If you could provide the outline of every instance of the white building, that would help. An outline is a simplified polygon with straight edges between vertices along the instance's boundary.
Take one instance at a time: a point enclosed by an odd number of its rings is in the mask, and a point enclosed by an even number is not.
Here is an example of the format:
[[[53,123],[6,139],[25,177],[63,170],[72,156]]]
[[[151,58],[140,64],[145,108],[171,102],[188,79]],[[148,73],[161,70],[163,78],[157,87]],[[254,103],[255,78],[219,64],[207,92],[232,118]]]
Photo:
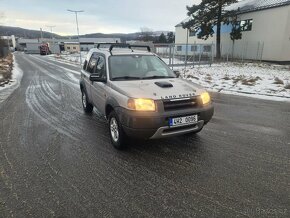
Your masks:
[[[40,39],[31,39],[19,38],[17,42],[17,47],[19,51],[26,51],[29,53],[39,53],[39,48],[38,48],[41,43],[49,43],[51,50],[52,53],[59,53],[62,51],[75,52],[84,51],[88,51],[93,48],[94,48],[96,44],[101,43],[114,43],[119,42],[122,40],[119,38],[80,38],[80,44],[78,39],[44,39],[46,38]]]
[[[7,44],[9,48],[9,50],[15,50],[16,46],[16,40],[14,35],[10,35],[12,36],[1,36],[0,38],[5,40],[6,42],[7,40]]]
[[[226,10],[240,9],[240,12],[238,16],[242,30],[242,39],[235,41],[234,52],[234,58],[255,59],[270,61],[286,62],[290,61],[290,0],[244,0],[229,6]],[[195,33],[182,28],[182,22],[181,23],[176,26],[176,39],[175,43],[180,44],[186,44],[187,40],[189,44],[207,44],[216,43],[216,36],[215,34],[207,40],[198,39]],[[233,43],[230,38],[230,34],[232,27],[229,25],[223,25],[221,29],[221,50],[223,56],[231,55],[233,50]],[[183,20],[183,22],[187,21],[189,19]]]

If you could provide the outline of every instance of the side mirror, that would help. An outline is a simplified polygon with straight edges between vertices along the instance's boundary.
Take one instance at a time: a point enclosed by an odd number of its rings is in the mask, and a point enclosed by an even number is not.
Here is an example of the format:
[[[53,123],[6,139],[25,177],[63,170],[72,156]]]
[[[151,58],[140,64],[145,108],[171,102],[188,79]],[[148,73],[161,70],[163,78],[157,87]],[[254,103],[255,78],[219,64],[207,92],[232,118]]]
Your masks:
[[[106,78],[101,77],[99,74],[91,74],[89,79],[91,80],[89,81],[96,82],[106,82]]]
[[[174,73],[177,77],[178,79],[180,76],[180,72],[175,70],[174,72],[173,70]]]

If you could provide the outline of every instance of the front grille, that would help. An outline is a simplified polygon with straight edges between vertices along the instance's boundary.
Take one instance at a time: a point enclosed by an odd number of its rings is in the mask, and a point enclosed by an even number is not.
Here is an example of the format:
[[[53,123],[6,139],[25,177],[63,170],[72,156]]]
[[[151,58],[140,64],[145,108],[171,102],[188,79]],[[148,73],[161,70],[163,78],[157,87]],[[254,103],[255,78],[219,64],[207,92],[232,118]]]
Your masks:
[[[193,108],[198,106],[198,102],[197,98],[192,98],[188,99],[180,99],[164,100],[163,103],[164,107],[164,111],[167,111],[180,110]]]

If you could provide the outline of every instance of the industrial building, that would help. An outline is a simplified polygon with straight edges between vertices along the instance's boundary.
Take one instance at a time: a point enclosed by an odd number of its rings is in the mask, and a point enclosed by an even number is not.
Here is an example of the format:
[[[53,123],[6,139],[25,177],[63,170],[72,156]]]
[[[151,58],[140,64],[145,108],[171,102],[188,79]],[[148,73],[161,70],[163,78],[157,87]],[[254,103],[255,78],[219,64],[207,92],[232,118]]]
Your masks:
[[[245,0],[231,5],[226,8],[228,10],[234,10],[239,9],[238,19],[239,19],[242,30],[242,39],[235,41],[233,50],[233,42],[230,38],[230,34],[232,27],[229,25],[223,25],[221,29],[221,52],[224,57],[232,53],[235,58],[255,59],[269,61],[286,62],[290,62],[290,0]],[[176,44],[183,44],[183,48],[181,45],[178,49],[186,49],[185,43],[193,44],[189,50],[190,52],[195,49],[194,44],[216,44],[216,34],[206,40],[198,39],[196,33],[183,28],[181,24],[191,18],[188,18],[176,26]]]
[[[17,49],[20,51],[24,51],[28,53],[34,54],[39,53],[39,46],[43,43],[47,43],[49,44],[51,49],[50,49],[52,53],[59,53],[62,51],[73,52],[71,53],[82,51],[88,51],[93,48],[94,48],[96,44],[101,43],[110,43],[121,42],[120,38],[80,38],[80,40],[76,39],[29,39],[19,38],[17,41]]]

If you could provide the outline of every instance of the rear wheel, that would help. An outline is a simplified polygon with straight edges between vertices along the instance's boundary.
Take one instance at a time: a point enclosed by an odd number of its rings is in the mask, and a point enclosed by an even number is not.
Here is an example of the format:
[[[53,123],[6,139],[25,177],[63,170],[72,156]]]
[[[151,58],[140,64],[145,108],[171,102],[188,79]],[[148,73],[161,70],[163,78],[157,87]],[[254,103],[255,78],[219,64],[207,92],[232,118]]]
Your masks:
[[[121,125],[117,116],[115,112],[113,110],[108,117],[109,123],[109,130],[111,141],[113,145],[116,149],[122,149],[126,147],[127,141],[127,137],[123,130],[122,125]]]
[[[86,113],[90,114],[91,112],[92,114],[93,109],[93,105],[90,103],[88,101],[87,95],[85,91],[83,89],[82,91],[82,105],[85,112]]]

